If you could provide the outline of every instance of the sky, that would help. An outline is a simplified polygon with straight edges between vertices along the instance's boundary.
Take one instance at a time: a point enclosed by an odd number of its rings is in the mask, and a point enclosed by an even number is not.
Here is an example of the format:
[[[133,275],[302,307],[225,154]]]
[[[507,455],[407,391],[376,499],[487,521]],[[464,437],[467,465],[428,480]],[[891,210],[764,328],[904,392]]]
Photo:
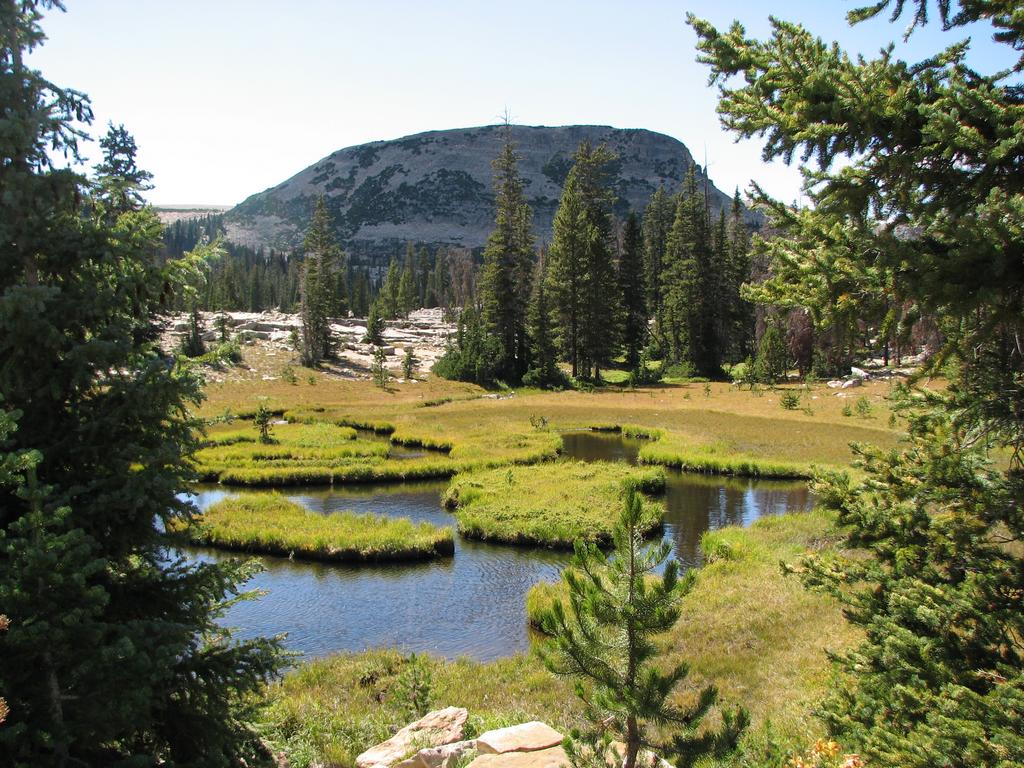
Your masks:
[[[424,131],[494,124],[507,112],[515,123],[533,125],[595,124],[655,130],[683,141],[721,190],[746,189],[752,179],[785,202],[799,199],[800,178],[796,167],[762,160],[760,141],[739,142],[718,123],[716,89],[707,85],[708,70],[695,62],[695,35],[684,22],[687,10],[724,28],[736,18],[755,38],[768,36],[768,14],[800,23],[822,38],[839,41],[849,51],[873,55],[891,40],[902,58],[916,61],[967,35],[964,31],[945,33],[935,23],[902,42],[906,19],[892,25],[882,18],[850,28],[843,16],[867,0],[774,1],[532,0],[499,3],[486,0],[307,0],[301,3],[238,0],[66,0],[67,13],[52,12],[42,22],[49,41],[29,59],[51,81],[89,94],[95,117],[90,133],[97,138],[111,121],[125,126],[137,141],[139,166],[155,174],[149,200],[156,205],[193,204],[231,205],[280,182],[340,148]],[[972,29],[972,65],[987,70],[1009,64],[1011,56],[990,41],[990,28]],[[95,144],[83,148],[91,165],[99,155]]]

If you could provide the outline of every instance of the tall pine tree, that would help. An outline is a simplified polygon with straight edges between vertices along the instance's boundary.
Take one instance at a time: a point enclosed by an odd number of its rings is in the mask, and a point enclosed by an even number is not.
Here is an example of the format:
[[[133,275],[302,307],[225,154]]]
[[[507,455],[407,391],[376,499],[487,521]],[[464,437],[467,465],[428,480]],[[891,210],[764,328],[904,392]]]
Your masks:
[[[618,287],[613,257],[614,252],[612,207],[614,196],[607,185],[608,167],[615,157],[605,146],[594,147],[583,141],[574,156],[574,164],[567,177],[561,200],[554,219],[549,271],[550,292],[555,311],[555,325],[564,353],[571,363],[574,377],[600,378],[600,370],[611,358],[616,348],[615,322],[619,309]]]
[[[503,148],[493,164],[496,207],[495,224],[484,250],[481,283],[481,301],[486,332],[495,338],[498,355],[495,365],[498,377],[509,383],[518,383],[530,365],[530,347],[527,329],[527,307],[530,300],[533,263],[532,213],[525,199],[522,181],[518,172],[518,162],[510,126],[506,126]]]
[[[626,221],[623,234],[621,254],[619,260],[619,284],[621,296],[622,318],[622,344],[624,349],[626,365],[631,370],[637,369],[641,350],[646,340],[648,322],[642,236],[637,216],[631,212]]]

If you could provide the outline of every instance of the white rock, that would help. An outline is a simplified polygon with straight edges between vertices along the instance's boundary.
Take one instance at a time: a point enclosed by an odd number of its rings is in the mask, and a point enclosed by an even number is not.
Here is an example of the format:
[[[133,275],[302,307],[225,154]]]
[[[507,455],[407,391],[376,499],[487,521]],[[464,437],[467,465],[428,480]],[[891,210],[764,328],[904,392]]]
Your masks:
[[[864,370],[860,368],[856,367],[851,367],[851,375],[857,378],[864,379],[868,377],[868,373]]]
[[[461,741],[468,716],[466,708],[449,707],[429,713],[418,721],[404,727],[389,739],[362,753],[356,759],[356,768],[372,768],[377,765],[389,768],[407,759],[413,750],[413,746],[426,744],[435,747]]]
[[[499,754],[483,754],[476,758],[467,768],[562,768],[569,765],[568,757],[562,748],[558,746],[547,749],[525,752],[511,752]]]
[[[858,387],[862,385],[862,380],[858,378],[854,378],[846,381],[842,383],[842,389],[847,389],[855,387]]]
[[[486,732],[477,739],[477,748],[482,754],[531,751],[546,749],[559,745],[563,739],[563,735],[544,723],[536,720],[518,725]]]

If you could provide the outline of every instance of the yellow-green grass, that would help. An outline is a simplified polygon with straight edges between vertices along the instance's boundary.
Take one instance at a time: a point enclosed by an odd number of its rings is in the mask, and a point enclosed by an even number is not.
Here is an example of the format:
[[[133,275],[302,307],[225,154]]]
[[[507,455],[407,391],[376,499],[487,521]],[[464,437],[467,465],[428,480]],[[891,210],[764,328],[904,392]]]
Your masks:
[[[708,563],[699,571],[691,592],[683,599],[681,616],[674,629],[657,639],[665,666],[686,660],[691,673],[674,697],[679,703],[690,701],[704,685],[715,683],[725,704],[746,706],[754,723],[741,741],[741,754],[734,764],[767,765],[761,752],[770,737],[783,752],[796,751],[824,734],[824,727],[811,713],[830,681],[826,651],[850,647],[858,638],[831,597],[806,591],[795,577],[784,575],[779,561],[795,562],[806,552],[824,550],[837,544],[830,517],[820,511],[764,519],[747,529],[729,528],[706,534],[703,545]],[[350,767],[356,755],[391,734],[388,727],[403,724],[397,706],[395,682],[404,662],[394,651],[372,651],[309,662],[269,689],[263,724],[273,744],[287,750],[297,767],[316,760]],[[536,655],[522,655],[492,663],[428,659],[433,675],[433,706],[467,706],[476,729],[537,719],[565,729],[581,724],[581,705],[572,693],[571,681],[549,675]],[[540,585],[528,594],[528,609],[533,616],[563,592],[559,585]]]
[[[623,427],[648,436],[661,435],[660,446],[646,445],[648,459],[705,471],[761,475],[804,475],[811,465],[842,467],[853,458],[849,445],[857,441],[892,447],[900,434],[889,425],[889,409],[884,399],[891,386],[886,382],[869,382],[852,393],[820,386],[790,386],[809,410],[786,410],[779,405],[782,390],[753,392],[722,383],[710,383],[707,397],[704,384],[659,385],[631,390],[609,387],[587,392],[567,391],[556,393],[520,389],[514,396],[496,400],[475,386],[429,377],[425,382],[395,385],[385,392],[366,381],[323,380],[316,386],[290,385],[281,381],[250,380],[209,386],[202,416],[217,416],[229,410],[236,414],[253,409],[260,399],[292,420],[303,419],[377,429],[403,442],[450,450],[450,458],[462,468],[533,462],[549,458],[559,444],[555,430],[605,425]],[[872,403],[871,418],[844,417],[842,409],[864,396]],[[546,419],[551,432],[533,429],[542,416]],[[417,406],[449,400],[432,408]]]
[[[414,523],[408,519],[347,512],[316,514],[276,494],[249,494],[224,499],[212,505],[189,526],[175,530],[192,542],[224,549],[331,562],[378,562],[420,560],[453,554],[455,550],[451,528],[439,528],[428,523]]]
[[[814,474],[814,465],[810,463],[774,460],[731,452],[727,444],[717,443],[690,445],[676,435],[666,435],[640,446],[638,461],[645,464],[655,464],[698,473],[774,478],[811,478]]]
[[[665,478],[662,470],[636,469],[623,464],[600,462],[559,462],[527,467],[500,468],[457,475],[446,490],[443,500],[446,507],[454,509],[460,534],[472,538],[503,543],[568,548],[577,540],[606,543],[621,512],[627,485],[650,494],[664,489]],[[661,502],[645,498],[642,502],[649,520],[649,532],[659,529],[665,508]]]
[[[811,715],[812,707],[824,692],[830,676],[824,650],[838,651],[853,644],[859,634],[844,620],[834,599],[805,590],[796,577],[784,575],[779,562],[795,563],[804,552],[835,546],[836,538],[828,514],[818,511],[762,519],[748,529],[731,527],[706,533],[701,541],[706,563],[697,573],[693,590],[683,599],[681,617],[673,629],[660,639],[665,662],[688,661],[693,684],[715,684],[727,699],[742,704],[753,714],[756,726],[770,721],[776,735],[791,740],[795,745],[811,737],[820,726]],[[541,616],[557,601],[565,601],[565,582],[539,583],[528,592],[526,600],[528,621],[539,630]],[[749,738],[756,740],[766,735],[756,728]]]

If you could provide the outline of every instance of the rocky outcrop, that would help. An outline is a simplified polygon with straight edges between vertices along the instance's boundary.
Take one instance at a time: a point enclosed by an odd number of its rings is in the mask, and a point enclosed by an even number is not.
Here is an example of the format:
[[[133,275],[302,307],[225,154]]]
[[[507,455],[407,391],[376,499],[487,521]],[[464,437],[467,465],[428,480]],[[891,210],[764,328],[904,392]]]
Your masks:
[[[227,239],[240,244],[286,249],[300,244],[316,200],[324,195],[342,245],[358,263],[379,262],[401,254],[407,241],[429,246],[448,245],[475,249],[483,246],[495,220],[491,163],[498,155],[505,136],[504,125],[429,132],[341,149],[271,189],[253,195],[224,215]],[[619,129],[606,126],[576,125],[557,127],[511,126],[511,137],[516,144],[525,193],[534,213],[534,229],[539,241],[549,240],[552,221],[575,150],[582,141],[607,145],[617,156],[608,181],[616,197],[615,210],[622,217],[631,209],[641,211],[659,185],[674,193],[695,161],[684,144],[669,136],[641,129]],[[731,197],[708,184],[713,209],[729,204]],[[751,222],[761,218],[749,213]]]
[[[360,754],[356,759],[356,768],[390,768],[407,760],[412,755],[418,755],[423,749],[452,744],[462,740],[468,716],[466,708],[449,707],[429,713],[419,720],[403,728],[388,740]]]
[[[408,318],[386,322],[383,337],[387,365],[394,375],[399,375],[406,349],[411,347],[418,362],[414,370],[420,374],[427,372],[444,352],[449,338],[455,331],[455,325],[444,320],[442,309],[416,309]],[[256,344],[279,352],[294,353],[293,336],[299,333],[301,325],[298,315],[269,311],[259,313],[227,312],[230,337],[246,344]],[[337,356],[333,364],[338,373],[355,378],[369,378],[375,347],[363,341],[366,331],[366,320],[361,318],[337,318],[330,325],[337,347]],[[164,349],[172,350],[178,347],[181,339],[189,330],[188,316],[179,315],[165,319],[162,342]],[[220,337],[214,322],[220,313],[204,312],[199,316],[203,339],[212,345]]]

